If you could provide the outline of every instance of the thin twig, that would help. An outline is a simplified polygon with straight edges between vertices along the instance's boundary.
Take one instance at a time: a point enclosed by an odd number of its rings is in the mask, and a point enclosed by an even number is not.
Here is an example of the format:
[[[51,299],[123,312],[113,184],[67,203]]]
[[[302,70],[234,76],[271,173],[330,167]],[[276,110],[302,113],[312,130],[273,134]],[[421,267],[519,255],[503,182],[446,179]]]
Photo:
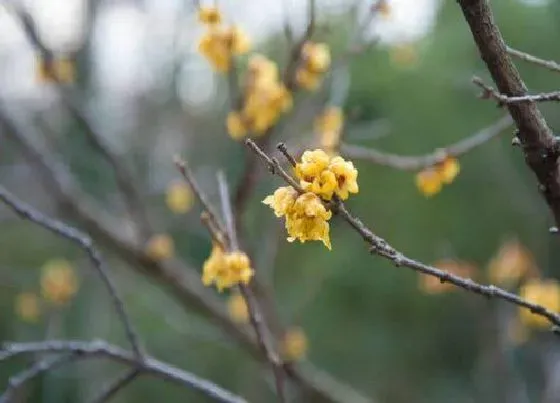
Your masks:
[[[560,101],[560,91],[556,91],[547,93],[543,93],[534,95],[508,96],[500,93],[492,87],[484,83],[480,77],[473,77],[472,82],[482,88],[483,92],[480,96],[485,99],[492,98],[498,101],[500,105],[527,102],[539,102]]]
[[[282,363],[280,359],[273,348],[270,335],[262,317],[262,313],[256,299],[248,285],[239,284],[239,288],[248,308],[250,322],[254,329],[258,343],[266,356],[272,367],[278,397],[280,402],[285,402],[284,387],[284,377]],[[230,242],[229,249],[233,251],[238,250],[239,247],[235,231],[233,214],[227,182],[224,174],[220,171],[217,176],[219,185],[220,195],[222,210]]]
[[[196,180],[192,171],[186,161],[177,156],[174,157],[174,162],[177,168],[183,177],[187,182],[202,205],[204,210],[208,214],[209,218],[220,232],[227,237],[227,233],[222,223],[212,205]]]
[[[544,317],[557,327],[560,326],[560,315],[549,310],[543,306],[531,302],[497,287],[493,285],[485,285],[479,284],[470,279],[461,277],[422,263],[408,257],[393,247],[384,239],[375,234],[358,218],[352,215],[347,209],[342,201],[335,198],[333,205],[334,211],[346,221],[362,238],[370,247],[370,251],[393,262],[397,267],[402,266],[424,274],[436,277],[443,283],[447,282],[471,292],[485,296],[489,298],[495,298],[507,301],[520,307],[528,309],[533,313]],[[260,150],[259,154],[268,167],[273,167],[275,173],[285,179],[283,174],[279,171],[276,163]],[[253,143],[252,149],[257,152],[258,146]]]
[[[28,368],[27,369],[12,377],[8,381],[8,387],[0,397],[0,403],[12,403],[18,391],[34,378],[41,374],[54,369],[74,359],[76,357],[72,354],[64,354],[38,361]]]
[[[80,341],[51,340],[47,341],[22,343],[5,343],[0,351],[0,362],[19,355],[25,354],[48,353],[71,354],[77,356],[91,358],[100,357],[123,363],[144,373],[148,374],[183,385],[201,392],[217,401],[229,403],[245,403],[246,400],[205,379],[150,357],[142,361],[138,360],[134,354],[115,346],[109,344],[104,341]]]
[[[517,50],[508,46],[507,47],[507,51],[509,55],[513,56],[530,63],[543,67],[552,71],[560,72],[560,64],[554,61],[541,59],[535,56],[528,53]]]
[[[136,368],[129,370],[105,387],[100,394],[94,397],[89,403],[103,403],[107,402],[117,394],[121,390],[137,378],[141,371]]]
[[[501,133],[513,124],[511,117],[507,115],[485,128],[468,137],[448,146],[437,149],[428,154],[413,156],[408,156],[388,153],[375,149],[341,143],[341,153],[345,156],[354,159],[359,159],[366,160],[381,165],[401,170],[416,171],[432,166],[442,161],[445,157],[449,156],[458,157],[486,143]]]
[[[93,266],[104,283],[110,295],[117,313],[124,327],[128,339],[136,355],[141,358],[143,354],[138,335],[134,329],[129,317],[125,310],[123,302],[108,272],[101,254],[95,247],[91,238],[87,235],[72,227],[62,222],[49,217],[18,199],[8,191],[4,187],[0,185],[0,199],[17,214],[22,218],[30,221],[54,233],[75,243],[86,252]]]

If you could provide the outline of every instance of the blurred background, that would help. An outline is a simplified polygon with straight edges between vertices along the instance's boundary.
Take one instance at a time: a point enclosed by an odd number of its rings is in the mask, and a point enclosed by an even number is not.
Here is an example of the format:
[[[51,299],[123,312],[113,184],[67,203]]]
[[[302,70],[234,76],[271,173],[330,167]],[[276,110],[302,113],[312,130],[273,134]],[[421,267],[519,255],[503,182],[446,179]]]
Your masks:
[[[287,243],[283,226],[260,201],[281,183],[257,164],[253,170],[262,171],[243,216],[244,244],[277,309],[287,335],[280,342],[294,360],[312,364],[376,402],[560,402],[560,344],[548,328],[511,306],[421,279],[417,274],[369,255],[359,236],[335,216],[331,223],[332,252],[319,243]],[[64,78],[104,140],[135,175],[165,257],[181,260],[198,273],[211,249],[211,239],[199,220],[200,208],[189,189],[180,184],[172,157],[178,153],[187,160],[212,203],[219,203],[216,172],[223,169],[233,189],[242,179],[246,157],[244,145],[228,136],[225,123],[232,99],[227,76],[216,72],[196,48],[205,28],[197,19],[195,5],[186,0],[30,0],[22,3],[34,20],[39,37],[53,53],[69,59]],[[491,83],[456,1],[390,0],[363,31],[356,29],[368,21],[372,3],[318,0],[314,40],[329,44],[333,63],[318,90],[294,92],[294,108],[284,115],[271,135],[271,143],[318,144],[313,119],[328,105],[344,111],[343,142],[405,155],[424,154],[469,136],[499,119],[505,112],[490,101],[480,100],[470,78],[476,74]],[[409,256],[450,269],[486,283],[491,280],[557,310],[560,306],[558,241],[546,231],[553,221],[519,150],[511,146],[512,129],[458,159],[462,170],[454,182],[428,198],[415,186],[415,174],[355,159],[361,193],[350,198],[348,206],[380,235]],[[101,282],[80,250],[2,208],[0,212],[0,341],[103,338],[126,347],[126,339]],[[132,317],[151,355],[209,379],[255,402],[275,401],[269,367],[257,361],[206,314],[173,296],[155,280],[101,241],[102,249]],[[125,235],[129,229],[110,166],[100,157],[62,98],[57,85],[41,74],[41,56],[7,3],[0,3],[0,103],[3,114],[16,118],[29,141],[69,168],[84,192],[116,218]],[[296,39],[303,34],[308,18],[307,1],[219,0],[224,19],[243,28],[252,42],[252,51],[264,54],[285,68],[294,44],[286,34],[286,23]],[[560,3],[552,0],[493,0],[491,6],[508,45],[547,59],[560,60]],[[123,368],[108,362],[86,361],[43,375],[25,389],[18,402],[85,402]],[[84,228],[57,199],[18,144],[10,140],[7,128],[0,125],[0,183],[37,208]],[[207,397],[145,375],[114,397],[113,402],[207,402]],[[553,91],[560,87],[560,75],[523,62],[516,62],[531,92]],[[244,325],[243,308],[231,293],[206,289],[234,320]],[[0,363],[0,388],[29,362],[21,359]],[[540,107],[553,130],[560,122],[556,104],[544,104]],[[249,55],[238,57],[237,72],[242,80]],[[293,388],[294,401],[311,401]]]

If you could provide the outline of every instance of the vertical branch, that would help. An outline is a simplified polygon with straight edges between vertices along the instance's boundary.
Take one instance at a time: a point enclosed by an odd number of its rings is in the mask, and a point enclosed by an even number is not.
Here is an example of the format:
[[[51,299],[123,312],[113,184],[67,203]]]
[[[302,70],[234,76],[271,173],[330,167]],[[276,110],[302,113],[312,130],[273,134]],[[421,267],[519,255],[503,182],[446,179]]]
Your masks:
[[[265,325],[259,305],[249,286],[240,284],[239,288],[248,308],[250,321],[256,335],[258,343],[272,366],[277,394],[280,402],[285,402],[284,387],[284,378],[283,367],[280,359],[274,350],[269,332]],[[219,189],[222,208],[227,233],[230,240],[230,249],[234,251],[239,247],[234,225],[234,219],[232,210],[227,182],[224,174],[220,171],[218,174]]]

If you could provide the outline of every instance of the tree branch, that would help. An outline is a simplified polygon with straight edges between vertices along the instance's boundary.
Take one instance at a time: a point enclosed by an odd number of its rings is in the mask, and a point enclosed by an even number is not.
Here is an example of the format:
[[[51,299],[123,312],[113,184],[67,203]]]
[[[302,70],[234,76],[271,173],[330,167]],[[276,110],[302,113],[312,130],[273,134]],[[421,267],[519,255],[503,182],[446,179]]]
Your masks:
[[[513,56],[525,61],[548,69],[556,72],[560,72],[560,65],[554,61],[550,60],[544,60],[537,57],[528,53],[523,52],[519,50],[514,49],[508,46],[506,49],[509,55]]]
[[[445,147],[437,149],[430,153],[423,155],[413,156],[409,156],[386,153],[375,149],[346,144],[341,144],[341,153],[348,158],[366,160],[381,165],[401,170],[416,171],[435,165],[447,156],[452,156],[457,157],[466,153],[486,143],[498,135],[505,129],[512,125],[512,120],[509,115],[502,118],[491,125],[466,138]]]
[[[525,102],[541,102],[560,101],[560,91],[532,95],[516,96],[508,96],[500,93],[490,86],[484,83],[481,78],[475,76],[472,80],[473,83],[483,89],[483,92],[480,97],[485,99],[492,98],[497,100],[499,105],[518,103]]]
[[[89,403],[104,403],[108,401],[113,397],[121,390],[137,378],[140,372],[137,368],[133,368],[135,369],[129,370],[109,384],[99,395],[94,397]]]
[[[556,224],[560,226],[560,175],[557,158],[554,151],[557,141],[534,101],[521,103],[510,103],[506,105],[519,131],[518,136],[525,152],[525,160],[537,177],[541,191],[547,203],[553,214]],[[507,48],[500,32],[495,22],[488,0],[457,0],[459,4],[483,59],[500,93],[514,97],[526,95],[527,89],[518,72],[507,53]]]

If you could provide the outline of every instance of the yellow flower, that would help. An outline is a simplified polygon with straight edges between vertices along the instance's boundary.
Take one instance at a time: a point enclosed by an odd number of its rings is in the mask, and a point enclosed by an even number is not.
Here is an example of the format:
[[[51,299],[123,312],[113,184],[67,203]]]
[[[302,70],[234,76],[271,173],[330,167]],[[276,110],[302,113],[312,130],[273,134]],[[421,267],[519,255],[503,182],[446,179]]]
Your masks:
[[[305,357],[307,353],[308,349],[308,342],[307,337],[303,329],[295,327],[287,330],[282,340],[281,346],[281,350],[282,354],[284,360],[289,361],[298,361]]]
[[[434,267],[452,274],[465,278],[470,278],[474,276],[477,268],[466,262],[459,261],[448,259],[444,259],[434,263]],[[428,294],[437,294],[452,291],[457,288],[449,282],[441,282],[437,277],[421,274],[419,276],[419,288],[424,292]]]
[[[223,28],[210,28],[201,38],[198,47],[199,52],[207,59],[215,70],[219,72],[227,72],[231,66],[231,57],[232,57],[229,45],[229,40]]]
[[[515,284],[524,277],[530,274],[534,274],[537,270],[532,254],[521,244],[516,240],[509,240],[503,243],[498,252],[491,260],[488,266],[488,271],[489,279],[492,283],[501,284]]]
[[[298,86],[302,88],[307,90],[312,91],[316,90],[319,86],[322,79],[322,75],[308,70],[305,68],[301,67],[296,70],[296,82]]]
[[[188,212],[192,207],[194,203],[194,197],[191,189],[189,185],[181,181],[175,181],[171,183],[166,192],[166,203],[169,209],[174,213],[179,214],[183,214]]]
[[[314,131],[320,135],[320,141],[321,147],[328,151],[329,153],[333,154],[338,146],[343,125],[344,117],[341,108],[331,106],[326,108],[321,115],[316,118],[314,124]]]
[[[245,122],[242,116],[239,112],[235,111],[231,111],[228,115],[226,125],[227,123],[227,129],[229,134],[234,140],[238,140],[246,136],[247,132],[247,127]]]
[[[416,178],[416,184],[418,188],[426,197],[430,197],[436,194],[441,191],[442,185],[442,181],[441,176],[437,170],[431,167],[417,173]]]
[[[548,279],[549,280],[532,279],[523,284],[520,289],[520,295],[522,298],[534,303],[538,304],[556,313],[560,310],[560,286],[556,280]],[[523,308],[519,308],[520,319],[523,324],[531,327],[542,328],[550,325],[549,321],[544,317],[531,313],[530,310]]]
[[[330,229],[328,221],[332,216],[332,212],[327,210],[319,198],[315,193],[308,192],[298,196],[292,208],[286,216],[286,221],[285,225],[289,236],[287,239],[290,243],[298,239],[302,243],[309,240],[320,240],[330,251],[331,245],[329,233]]]
[[[230,47],[233,54],[240,55],[247,53],[251,49],[251,44],[250,40],[245,31],[237,26],[233,26],[229,28],[229,35]]]
[[[316,149],[312,151],[305,151],[301,158],[301,162],[297,164],[296,163],[295,172],[298,178],[306,182],[312,182],[315,177],[321,174],[328,166],[330,161],[330,157],[321,149]]]
[[[272,195],[267,196],[263,201],[264,204],[270,206],[274,211],[276,217],[281,217],[287,214],[292,208],[298,195],[296,190],[290,186],[279,187]]]
[[[278,68],[276,64],[262,54],[255,54],[250,57],[248,64],[249,80],[249,87],[258,86],[265,86],[276,83],[279,78]]]
[[[437,164],[437,169],[441,177],[441,181],[446,184],[452,183],[460,171],[460,166],[458,161],[455,157],[447,156],[441,163]]]
[[[44,298],[55,304],[61,305],[66,303],[74,296],[78,289],[78,282],[72,266],[68,261],[61,259],[54,259],[47,262],[42,268],[42,272],[40,281],[41,287],[41,292]]]
[[[305,66],[308,71],[312,73],[323,73],[327,71],[330,65],[331,61],[330,51],[328,46],[323,43],[316,43],[308,41],[304,45],[302,49],[302,54]]]
[[[75,72],[74,61],[67,57],[62,57],[62,56],[53,58],[49,64],[43,57],[39,56],[36,59],[36,78],[39,83],[46,83],[56,81],[64,83],[71,83],[75,81]]]
[[[335,192],[342,200],[346,200],[349,196],[349,193],[359,193],[359,187],[357,183],[357,178],[358,172],[351,161],[345,161],[342,157],[336,156],[331,161],[329,165],[329,170],[335,174],[337,186]]]
[[[213,6],[201,6],[198,11],[198,18],[200,22],[205,24],[212,25],[216,25],[221,23],[222,19],[221,14],[217,7]]]
[[[253,276],[254,272],[250,265],[250,261],[248,257],[244,252],[236,251],[229,253],[225,253],[219,245],[214,245],[211,254],[204,264],[203,269],[202,281],[204,285],[209,286],[214,283],[220,292],[224,289],[240,284],[248,284]]]
[[[228,300],[227,305],[229,315],[231,319],[237,323],[243,324],[248,322],[249,318],[249,314],[248,307],[244,298],[240,293],[236,292],[231,295]]]
[[[18,317],[24,321],[32,323],[37,321],[40,315],[40,309],[39,302],[38,298],[36,294],[31,292],[23,292],[17,295],[15,303],[15,311]]]
[[[300,184],[304,190],[308,192],[312,192],[318,195],[322,198],[326,200],[331,200],[332,196],[337,190],[337,179],[335,175],[332,171],[328,170],[323,170],[321,173],[313,178],[312,182],[308,182],[305,180],[301,180]]]
[[[173,240],[170,235],[166,234],[156,234],[150,238],[146,245],[145,251],[148,256],[153,260],[160,261],[168,259],[174,256],[174,244]]]

